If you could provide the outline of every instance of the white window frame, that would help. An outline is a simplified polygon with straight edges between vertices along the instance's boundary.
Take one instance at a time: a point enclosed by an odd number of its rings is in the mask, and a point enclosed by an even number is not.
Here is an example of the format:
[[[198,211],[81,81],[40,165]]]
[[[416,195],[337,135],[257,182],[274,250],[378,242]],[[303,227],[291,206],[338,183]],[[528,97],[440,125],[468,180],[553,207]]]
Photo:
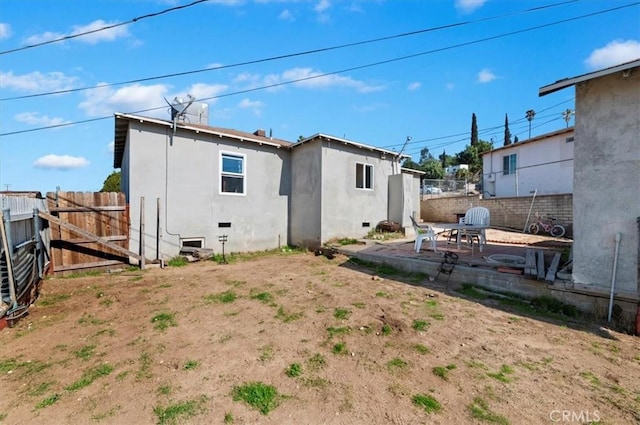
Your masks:
[[[223,195],[238,196],[246,196],[247,180],[247,165],[246,154],[234,152],[220,151],[219,160],[219,175],[218,184],[219,194]],[[225,157],[232,157],[237,158],[242,160],[242,173],[226,172],[223,171],[223,161]],[[223,178],[225,177],[242,178],[242,192],[227,192],[223,191]]]
[[[374,190],[374,168],[372,164],[361,162],[356,162],[356,168],[355,172],[356,176],[356,183],[355,187],[359,190]],[[369,187],[367,187],[367,170],[371,170],[370,171]],[[362,187],[358,187],[359,177],[360,177],[362,183]],[[360,176],[358,176],[359,170],[357,169],[361,166]]]
[[[504,155],[503,158],[503,175],[509,175],[514,174],[516,173],[517,165],[517,155],[518,154],[514,153],[512,154]],[[505,158],[508,158],[507,163],[508,163],[508,167],[506,168],[504,167],[505,163]],[[513,157],[513,162],[512,160]]]

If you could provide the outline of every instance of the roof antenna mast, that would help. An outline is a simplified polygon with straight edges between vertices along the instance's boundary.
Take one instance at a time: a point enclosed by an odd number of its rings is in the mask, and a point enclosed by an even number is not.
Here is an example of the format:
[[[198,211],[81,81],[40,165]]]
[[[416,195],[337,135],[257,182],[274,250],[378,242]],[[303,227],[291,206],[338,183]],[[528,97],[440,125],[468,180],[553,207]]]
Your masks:
[[[188,98],[186,102],[181,98],[175,97],[173,103],[169,103],[169,102],[165,97],[164,99],[166,103],[170,106],[171,110],[171,119],[173,123],[173,134],[175,134],[177,121],[180,119],[184,119],[187,110],[196,99],[188,93],[187,98]]]

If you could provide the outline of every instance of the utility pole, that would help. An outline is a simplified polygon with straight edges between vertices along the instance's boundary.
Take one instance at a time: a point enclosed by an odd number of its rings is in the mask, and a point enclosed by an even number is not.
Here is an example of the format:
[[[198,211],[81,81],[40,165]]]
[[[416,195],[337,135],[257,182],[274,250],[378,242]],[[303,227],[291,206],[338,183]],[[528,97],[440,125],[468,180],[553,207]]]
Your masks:
[[[531,110],[526,111],[526,117],[529,123],[529,137],[527,138],[531,139],[531,123],[535,116],[535,111],[531,109]]]

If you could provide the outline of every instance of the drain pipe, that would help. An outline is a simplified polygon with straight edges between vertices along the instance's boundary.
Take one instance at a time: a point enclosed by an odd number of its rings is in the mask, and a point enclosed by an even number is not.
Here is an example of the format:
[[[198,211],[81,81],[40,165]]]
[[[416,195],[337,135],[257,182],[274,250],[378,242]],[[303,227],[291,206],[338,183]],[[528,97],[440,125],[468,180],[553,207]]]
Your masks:
[[[609,305],[608,312],[608,322],[611,322],[612,318],[612,312],[614,296],[617,265],[619,249],[621,234],[616,232],[615,238],[615,242],[614,261],[613,265],[611,285]]]

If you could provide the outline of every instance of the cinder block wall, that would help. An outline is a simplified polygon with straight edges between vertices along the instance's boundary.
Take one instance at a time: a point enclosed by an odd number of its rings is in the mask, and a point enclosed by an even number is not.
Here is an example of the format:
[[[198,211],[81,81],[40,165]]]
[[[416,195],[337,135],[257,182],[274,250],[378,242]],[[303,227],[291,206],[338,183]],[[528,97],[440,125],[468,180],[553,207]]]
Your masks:
[[[456,222],[456,214],[462,214],[471,207],[480,206],[490,209],[492,227],[520,230],[524,228],[528,213],[531,209],[530,223],[535,221],[535,211],[545,216],[550,216],[558,219],[558,223],[563,225],[567,230],[566,237],[572,237],[573,208],[572,203],[572,194],[564,194],[560,195],[537,195],[534,201],[532,197],[489,198],[483,199],[478,195],[450,197],[426,197],[421,200],[421,219],[426,222]]]

